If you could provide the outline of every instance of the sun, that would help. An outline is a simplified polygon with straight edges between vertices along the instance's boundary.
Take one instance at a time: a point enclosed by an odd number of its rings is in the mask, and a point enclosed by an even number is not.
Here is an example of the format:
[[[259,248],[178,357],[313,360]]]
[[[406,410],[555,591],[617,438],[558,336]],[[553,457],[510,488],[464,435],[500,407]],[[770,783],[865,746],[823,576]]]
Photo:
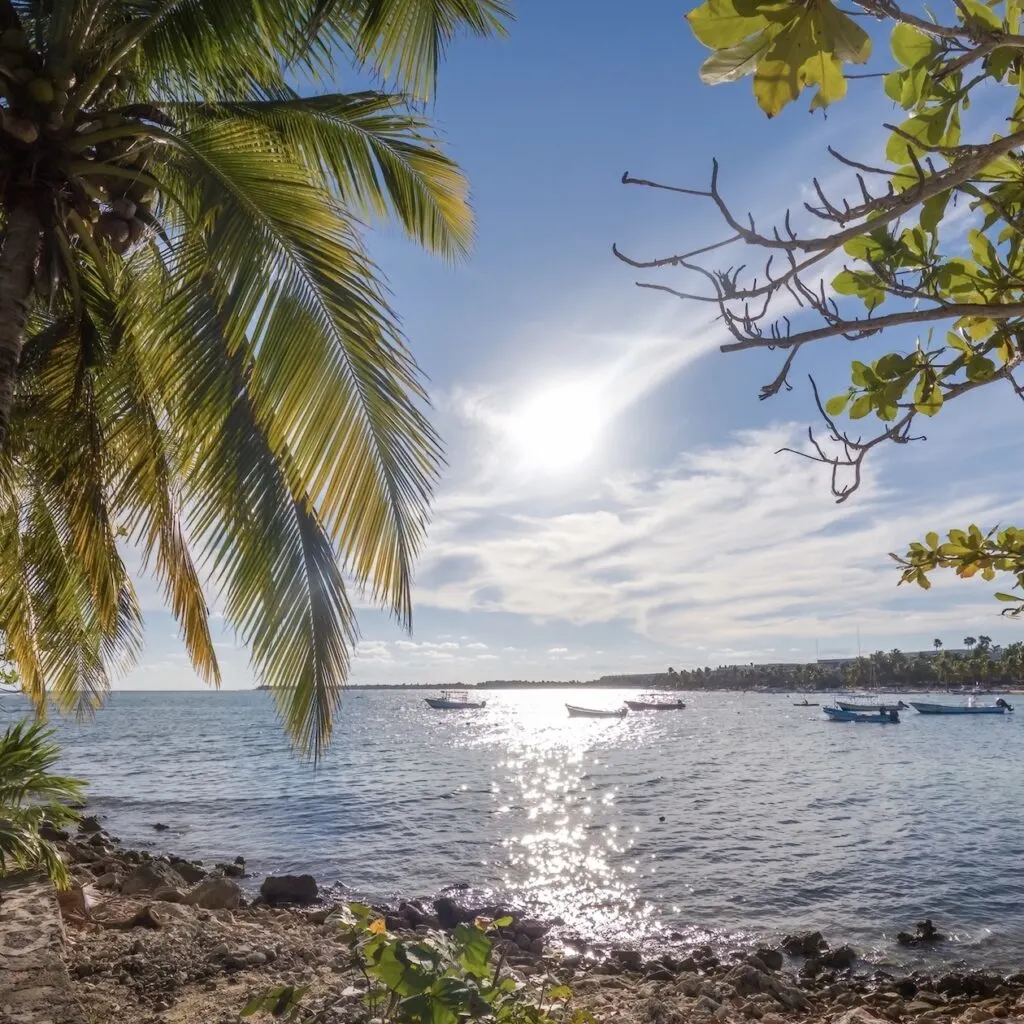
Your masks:
[[[604,421],[604,412],[596,389],[582,384],[569,383],[549,387],[528,398],[509,419],[507,427],[510,441],[516,455],[526,468],[550,472],[569,469],[585,461],[595,449]]]

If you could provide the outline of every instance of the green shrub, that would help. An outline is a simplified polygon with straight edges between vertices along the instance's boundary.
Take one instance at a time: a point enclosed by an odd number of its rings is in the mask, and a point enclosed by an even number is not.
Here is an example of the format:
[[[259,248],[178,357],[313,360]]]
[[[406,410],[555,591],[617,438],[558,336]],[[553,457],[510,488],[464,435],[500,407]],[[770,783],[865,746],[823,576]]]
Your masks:
[[[78,815],[65,804],[81,799],[84,783],[52,774],[52,769],[59,757],[59,748],[52,740],[53,733],[39,724],[22,721],[5,731],[0,738],[0,877],[14,870],[43,869],[59,888],[68,887],[70,879],[65,865],[53,843],[43,838],[39,830],[46,821],[57,827],[77,820]]]
[[[366,989],[363,1000],[371,1017],[386,1024],[455,1024],[467,1020],[514,1024],[595,1024],[589,1012],[571,1009],[572,990],[564,985],[524,984],[507,971],[504,954],[496,955],[492,931],[512,924],[509,918],[492,921],[478,919],[472,924],[460,924],[452,933],[432,933],[428,936],[395,936],[388,932],[384,921],[365,905],[350,904],[350,919],[340,927],[351,954],[351,965],[365,977]],[[330,1006],[315,1013],[302,1005],[305,990],[289,986],[276,988],[253,998],[242,1011],[242,1017],[263,1013],[300,1024],[314,1024],[325,1019]]]

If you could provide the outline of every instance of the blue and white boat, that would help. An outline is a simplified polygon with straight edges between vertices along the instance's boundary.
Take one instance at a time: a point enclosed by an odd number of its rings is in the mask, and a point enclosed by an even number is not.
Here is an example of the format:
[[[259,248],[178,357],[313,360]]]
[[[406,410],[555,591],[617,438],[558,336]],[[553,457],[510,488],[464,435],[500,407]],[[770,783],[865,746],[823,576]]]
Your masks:
[[[839,707],[823,707],[822,710],[830,721],[887,724],[898,724],[900,720],[898,712],[894,707],[883,711],[864,713],[849,711]]]
[[[1014,708],[1001,698],[993,705],[977,705],[969,703],[964,705],[948,705],[917,702],[911,702],[911,706],[915,708],[919,713],[926,715],[964,715],[991,714],[1002,715]]]
[[[440,698],[425,698],[426,703],[434,710],[468,710],[485,708],[486,700],[476,701],[470,700],[467,694],[463,691],[442,691]]]
[[[859,713],[881,713],[892,709],[903,710],[909,707],[900,699],[889,702],[880,702],[877,697],[858,697],[851,700],[836,699],[835,703],[838,708],[842,710]]]

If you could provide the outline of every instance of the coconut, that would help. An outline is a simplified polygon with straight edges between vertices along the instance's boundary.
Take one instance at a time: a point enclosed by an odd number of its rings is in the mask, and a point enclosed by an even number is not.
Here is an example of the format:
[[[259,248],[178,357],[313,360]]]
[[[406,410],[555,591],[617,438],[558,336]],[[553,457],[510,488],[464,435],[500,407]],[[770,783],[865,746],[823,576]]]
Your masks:
[[[129,243],[130,235],[130,229],[128,223],[120,217],[107,213],[100,216],[97,228],[98,233],[105,237],[116,251],[123,252]]]
[[[33,122],[12,114],[5,109],[1,113],[3,131],[26,144],[33,144],[38,138],[38,128]]]
[[[6,50],[25,51],[28,47],[28,36],[22,29],[11,28],[4,31],[0,36],[0,47]]]
[[[112,201],[111,208],[113,213],[127,221],[135,217],[136,211],[136,205],[130,198],[120,198]]]
[[[128,221],[130,244],[135,245],[142,239],[145,234],[147,229],[147,225],[136,217]]]
[[[28,93],[35,102],[43,106],[47,106],[53,103],[55,96],[55,91],[52,82],[45,78],[39,77],[33,77],[28,84]]]

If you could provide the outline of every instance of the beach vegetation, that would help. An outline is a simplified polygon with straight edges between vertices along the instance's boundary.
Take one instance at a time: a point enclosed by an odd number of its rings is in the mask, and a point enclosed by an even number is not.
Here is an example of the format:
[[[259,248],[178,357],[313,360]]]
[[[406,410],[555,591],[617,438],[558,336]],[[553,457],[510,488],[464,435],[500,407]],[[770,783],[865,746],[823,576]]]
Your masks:
[[[55,844],[45,833],[76,821],[79,814],[69,806],[81,800],[84,784],[76,780],[58,775],[54,771],[60,752],[51,732],[38,722],[21,721],[6,729],[0,736],[0,877],[18,871],[43,871],[60,889],[70,885],[70,876]]]
[[[615,249],[621,260],[650,274],[637,284],[710,308],[726,335],[723,352],[777,351],[782,363],[759,393],[764,400],[790,389],[801,360],[824,346],[850,341],[861,350],[845,381],[810,385],[823,424],[796,453],[826,466],[836,501],[847,501],[861,485],[866,458],[882,446],[921,443],[927,423],[954,403],[999,391],[1024,399],[1020,370],[1024,361],[1024,161],[1024,41],[1021,0],[963,0],[939,6],[895,4],[888,0],[854,0],[845,6],[824,0],[705,0],[686,14],[693,35],[710,51],[699,72],[710,85],[749,80],[757,106],[767,117],[785,116],[805,93],[812,113],[834,112],[839,101],[857,96],[870,111],[881,101],[895,113],[846,149],[830,148],[838,188],[797,175],[794,188],[809,186],[797,209],[762,224],[722,191],[717,161],[705,182],[659,182],[626,173],[623,182],[708,207],[722,225],[720,234],[696,239],[676,252],[641,258]],[[989,581],[1008,573],[1012,582],[995,595],[1011,616],[1024,612],[1024,529],[1005,524],[985,528],[974,525],[928,534],[894,555],[900,581],[928,589],[937,569]]]
[[[494,931],[511,924],[512,918],[461,923],[450,932],[432,932],[427,935],[392,934],[383,917],[366,905],[355,903],[348,905],[345,923],[339,926],[349,952],[350,964],[363,979],[362,1001],[372,1019],[388,1024],[454,1024],[467,1020],[493,1022],[497,1024],[596,1024],[590,1012],[572,1008],[572,989],[559,983],[547,984],[541,979],[529,985],[507,968],[505,953],[498,950]],[[301,1024],[313,1024],[326,1018],[331,1006],[308,1006],[306,991],[292,986],[280,986],[255,996],[242,1010],[242,1018],[266,1014]]]

